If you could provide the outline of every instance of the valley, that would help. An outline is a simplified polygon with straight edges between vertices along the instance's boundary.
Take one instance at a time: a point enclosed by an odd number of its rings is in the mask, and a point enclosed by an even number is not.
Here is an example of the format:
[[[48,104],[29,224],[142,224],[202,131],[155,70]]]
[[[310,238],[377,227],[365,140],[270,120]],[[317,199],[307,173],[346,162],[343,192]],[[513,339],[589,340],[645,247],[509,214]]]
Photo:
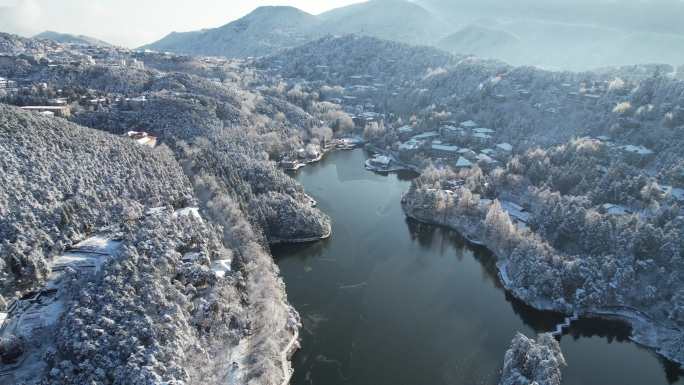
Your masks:
[[[138,50],[117,46],[84,36],[47,32],[32,39],[0,32],[0,323],[0,383],[51,384],[420,384],[681,384],[684,355],[684,90],[678,50],[623,53],[609,54],[625,26],[607,23],[598,30],[564,20],[443,23],[448,11],[439,1],[412,2],[377,0],[312,15],[292,7],[263,7],[220,28],[171,35]],[[634,34],[647,34],[670,48],[678,45],[676,31],[635,30]],[[590,43],[598,56],[571,63]],[[530,39],[548,30],[547,42]],[[103,239],[116,245],[100,251]],[[527,44],[540,51],[530,56]]]

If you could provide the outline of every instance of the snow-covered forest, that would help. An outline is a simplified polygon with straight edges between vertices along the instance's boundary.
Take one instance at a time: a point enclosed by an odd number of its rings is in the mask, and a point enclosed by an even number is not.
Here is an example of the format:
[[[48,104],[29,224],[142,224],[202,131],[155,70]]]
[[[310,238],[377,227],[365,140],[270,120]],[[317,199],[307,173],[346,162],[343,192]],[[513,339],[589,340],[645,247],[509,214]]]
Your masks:
[[[236,85],[218,85],[195,75],[178,73],[160,79],[157,72],[137,69],[63,66],[56,71],[37,62],[28,64],[26,75],[47,80],[43,86],[25,89],[26,101],[69,88],[73,94],[105,95],[122,99],[144,91],[151,100],[143,105],[122,102],[117,108],[76,109],[71,118],[83,126],[2,105],[0,114],[2,133],[2,283],[3,307],[53,286],[50,273],[55,258],[78,243],[95,235],[123,241],[122,249],[94,275],[75,274],[73,279],[59,287],[66,304],[53,335],[48,338],[38,334],[3,335],[3,361],[11,362],[18,350],[24,357],[47,354],[29,380],[50,383],[219,383],[230,377],[234,383],[279,383],[289,376],[289,365],[281,356],[296,340],[299,318],[288,304],[279,274],[268,250],[268,243],[326,236],[331,231],[327,218],[314,207],[299,185],[269,161],[268,143],[300,142],[310,134],[284,118],[272,119],[255,111],[259,107],[270,111],[291,108],[280,114],[312,120],[306,113],[283,102],[277,107]],[[139,144],[121,134],[141,128],[164,141],[154,149]],[[16,371],[16,381],[27,378],[20,366]]]
[[[681,204],[684,200],[684,84],[669,65],[645,65],[579,73],[546,71],[360,36],[328,37],[266,57],[251,59],[205,58],[103,46],[72,45],[0,34],[0,76],[17,85],[0,89],[0,275],[0,312],[16,319],[22,307],[43,309],[42,294],[61,304],[53,333],[1,331],[0,354],[4,365],[15,365],[19,356],[35,358],[34,383],[57,384],[186,384],[209,383],[280,384],[290,379],[289,357],[297,345],[300,320],[290,305],[269,245],[317,240],[331,236],[331,222],[299,184],[283,171],[283,164],[315,162],[339,143],[366,141],[368,149],[419,173],[402,202],[407,215],[420,221],[449,226],[496,253],[501,282],[515,296],[533,307],[570,314],[616,317],[632,324],[634,340],[677,362],[684,362],[684,240]],[[556,340],[545,334],[534,340],[518,334],[503,362],[502,384],[559,384],[564,360]],[[56,260],[78,250],[78,244],[97,236],[122,244],[88,275],[71,267],[55,282]],[[16,380],[25,379],[26,367],[16,366]]]

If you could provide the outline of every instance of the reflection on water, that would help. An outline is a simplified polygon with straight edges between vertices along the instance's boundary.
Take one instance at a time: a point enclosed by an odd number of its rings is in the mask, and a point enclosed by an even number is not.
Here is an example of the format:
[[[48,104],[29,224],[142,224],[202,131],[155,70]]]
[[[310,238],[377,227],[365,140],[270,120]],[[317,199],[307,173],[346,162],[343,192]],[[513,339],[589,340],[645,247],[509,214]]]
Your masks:
[[[302,350],[294,357],[295,375],[291,384],[423,385],[496,384],[506,349],[517,330],[527,334],[552,330],[561,319],[560,315],[535,310],[508,295],[501,287],[492,256],[484,249],[470,246],[455,232],[406,219],[400,207],[401,194],[409,188],[410,178],[372,174],[363,169],[364,153],[359,151],[332,153],[327,160],[299,171],[297,177],[333,221],[333,234],[330,239],[313,244],[277,247],[273,250],[287,286],[288,297],[299,311],[303,319]],[[569,367],[564,370],[564,385],[649,384],[682,383],[676,368],[628,341],[629,329],[620,323],[601,321],[582,321],[575,324],[561,342]]]

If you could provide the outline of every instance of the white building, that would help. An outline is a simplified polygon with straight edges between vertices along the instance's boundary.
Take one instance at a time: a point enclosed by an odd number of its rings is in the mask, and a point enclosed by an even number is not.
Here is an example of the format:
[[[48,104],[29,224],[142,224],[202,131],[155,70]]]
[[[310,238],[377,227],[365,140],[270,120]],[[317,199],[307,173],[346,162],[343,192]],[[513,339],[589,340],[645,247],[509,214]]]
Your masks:
[[[528,224],[530,219],[530,214],[521,206],[513,202],[507,201],[501,201],[501,206],[504,211],[508,213],[509,216],[514,220],[521,223]]]
[[[482,127],[477,127],[479,128],[474,128],[472,131],[475,133],[488,134],[490,135],[495,133],[495,131],[491,129]]]
[[[492,141],[493,137],[490,135],[485,133],[477,132],[472,135],[473,139],[477,142],[484,145],[488,144]]]
[[[458,168],[469,168],[473,166],[472,162],[465,158],[461,156],[457,161],[455,164],[455,167]]]
[[[383,155],[380,155],[370,159],[370,164],[371,164],[378,167],[388,167],[391,162],[391,158],[387,156]]]
[[[414,130],[412,126],[408,125],[407,125],[400,127],[397,131],[399,136],[401,140],[405,140],[409,138],[414,135]]]
[[[415,136],[411,139],[416,140],[431,140],[436,138],[440,136],[439,135],[437,132],[431,131],[430,132],[426,132]]]
[[[374,171],[378,171],[382,172],[385,171],[389,171],[391,166],[392,160],[389,156],[383,155],[376,155],[375,157],[367,160],[365,164],[366,169]]]
[[[629,209],[621,205],[607,203],[601,206],[602,209],[606,214],[614,216],[621,216],[630,214],[631,212]]]
[[[498,163],[496,160],[485,154],[480,153],[482,154],[478,154],[476,158],[478,163],[490,166],[494,165]]]
[[[130,131],[125,135],[139,143],[138,144],[154,148],[157,143],[157,137],[152,136],[145,132]]]
[[[463,128],[468,129],[473,129],[477,127],[478,126],[477,123],[471,120],[469,120],[467,121],[463,122],[459,125]]]
[[[52,114],[49,116],[58,116],[66,118],[71,115],[71,110],[69,106],[25,106],[20,108],[24,110],[31,111],[43,114],[46,112],[50,112]]]
[[[458,156],[459,147],[454,145],[450,145],[441,143],[441,142],[436,141],[431,144],[431,152],[434,156],[443,157],[447,157],[449,158]]]
[[[513,148],[513,147],[511,144],[507,143],[501,143],[496,145],[497,149],[506,153],[508,153],[512,152]]]
[[[620,147],[623,151],[634,154],[642,156],[646,156],[654,154],[654,151],[651,150],[643,146],[639,145],[640,146],[630,145],[625,145]]]

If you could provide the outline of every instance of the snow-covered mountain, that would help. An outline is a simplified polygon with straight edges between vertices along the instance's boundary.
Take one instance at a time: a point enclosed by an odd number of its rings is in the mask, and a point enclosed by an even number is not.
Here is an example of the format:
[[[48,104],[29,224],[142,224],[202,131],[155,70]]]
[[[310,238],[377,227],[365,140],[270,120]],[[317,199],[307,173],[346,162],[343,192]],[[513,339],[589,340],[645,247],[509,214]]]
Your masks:
[[[400,0],[375,0],[331,10],[318,16],[323,22],[319,29],[327,34],[337,35],[344,34],[356,34],[415,44],[430,44],[440,37],[446,36],[449,26],[440,19],[437,15],[414,3]]]
[[[244,17],[218,28],[181,33],[175,32],[142,48],[188,54],[236,57],[260,56],[269,54],[306,43],[328,35],[359,34],[417,44],[425,44],[433,41],[438,37],[446,36],[446,26],[438,17],[416,4],[402,0],[372,0],[367,2],[340,8],[315,16],[293,7],[261,7]]]
[[[606,66],[616,66],[634,64],[663,63],[677,65],[684,62],[684,52],[671,48],[684,46],[684,35],[658,33],[639,30],[627,30],[603,26],[540,20],[529,20],[515,19],[498,23],[495,28],[501,31],[505,31],[517,37],[519,41],[512,50],[508,44],[500,48],[486,46],[479,52],[482,56],[500,59],[515,65],[536,65],[554,69],[583,70]]]
[[[174,32],[160,40],[144,47],[157,50],[189,54],[197,54],[215,56],[240,57],[265,55],[280,49],[291,47],[304,43],[312,39],[311,32],[320,20],[316,17],[293,7],[270,6],[258,8],[246,16],[221,27],[217,28],[182,33]]]
[[[678,0],[577,0],[569,1],[523,0],[513,1],[499,0],[415,0],[423,7],[452,20],[461,18],[484,17],[497,17],[511,19],[542,20],[564,23],[602,26],[611,28],[624,29],[670,34],[684,34],[684,24],[680,22],[684,15],[684,3]]]
[[[678,65],[684,62],[684,53],[671,47],[681,47],[684,40],[684,24],[678,21],[684,18],[684,3],[678,0],[638,1],[625,0],[619,2],[604,0],[549,1],[537,0],[523,0],[512,2],[497,0],[481,0],[476,2],[464,0],[417,0],[418,4],[457,25],[465,26],[473,23],[516,36],[520,41],[511,48],[512,40],[497,46],[498,37],[481,29],[464,29],[438,43],[439,47],[458,53],[474,53],[485,57],[499,59],[517,65],[535,65],[553,69],[576,70],[588,70],[604,66],[616,66],[632,64],[663,63]],[[483,19],[488,19],[488,23],[479,23]]]
[[[511,53],[518,49],[521,42],[520,38],[509,32],[503,30],[485,27],[477,24],[473,24],[467,26],[437,42],[438,47],[447,51],[455,53],[472,54],[484,57],[496,57],[504,53]]]

